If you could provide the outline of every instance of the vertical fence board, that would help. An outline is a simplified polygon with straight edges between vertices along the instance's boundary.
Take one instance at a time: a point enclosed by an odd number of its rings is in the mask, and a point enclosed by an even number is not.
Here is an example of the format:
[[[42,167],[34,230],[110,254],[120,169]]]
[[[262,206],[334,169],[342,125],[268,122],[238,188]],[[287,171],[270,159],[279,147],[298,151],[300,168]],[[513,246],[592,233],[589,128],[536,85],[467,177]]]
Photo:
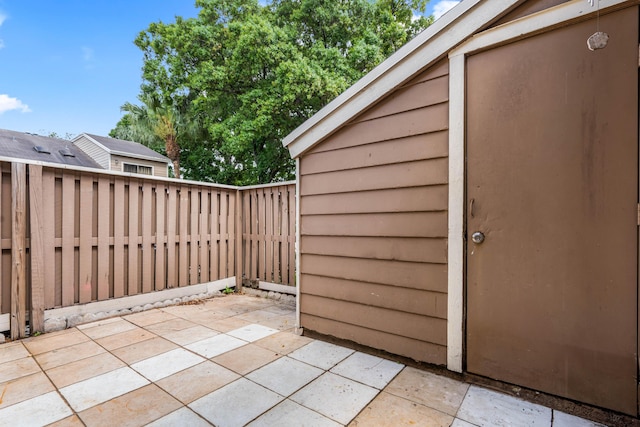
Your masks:
[[[209,229],[210,223],[209,216],[210,200],[209,202],[210,195],[210,191],[203,188],[201,188],[200,209],[200,238],[199,249],[200,271],[200,282],[202,283],[209,282],[209,261],[210,233]]]
[[[83,174],[80,178],[80,204],[79,227],[79,303],[86,303],[91,301],[92,289],[92,229],[93,211],[92,207],[93,201],[93,177]]]
[[[251,219],[250,217],[251,229],[250,237],[251,243],[251,260],[250,279],[259,279],[258,266],[258,216],[257,212],[258,206],[258,190],[256,189],[251,190]]]
[[[220,192],[217,190],[212,190],[210,204],[211,217],[210,221],[211,225],[210,252],[210,280],[216,280],[220,279],[219,270],[220,244],[220,228],[219,205]]]
[[[244,260],[242,273],[244,278],[251,278],[251,267],[250,260],[251,262],[250,226],[251,219],[250,208],[250,191],[241,191],[243,202],[242,229],[243,229],[242,240],[242,247],[244,255]]]
[[[266,272],[266,237],[267,233],[266,228],[266,196],[265,189],[260,189],[258,193],[259,198],[258,209],[258,219],[259,241],[259,248],[258,252],[259,256],[259,262],[258,260],[259,270],[258,276],[262,281],[267,281]]]
[[[282,239],[282,225],[281,202],[281,195],[286,187],[277,187],[274,192],[273,197],[273,201],[272,208],[273,206],[274,234],[276,240],[274,240],[273,265],[274,270],[273,274],[275,283],[280,283],[281,279],[280,268],[280,259]]]
[[[105,176],[98,176],[98,207],[97,211],[98,219],[98,232],[97,247],[98,251],[97,264],[97,297],[98,301],[109,299],[110,289],[110,256],[109,251],[110,247],[109,242],[109,229],[111,209],[110,206],[110,179]]]
[[[227,245],[228,250],[227,255],[227,277],[233,277],[236,275],[234,266],[235,254],[235,240],[236,218],[236,208],[235,193],[230,191],[228,193],[228,204],[227,227],[228,241]]]
[[[222,279],[229,277],[227,270],[228,240],[228,231],[229,227],[228,218],[228,193],[222,190],[220,200],[220,239],[219,278]]]
[[[127,295],[134,295],[139,293],[139,262],[138,258],[139,242],[139,233],[138,229],[139,213],[139,181],[130,178],[129,185],[129,202],[128,223],[129,227],[128,252],[128,278]]]
[[[242,196],[240,190],[237,190],[235,196],[235,210],[236,214],[235,219],[235,248],[236,250],[234,258],[235,263],[234,267],[236,279],[236,290],[240,290],[242,286],[243,270],[243,236],[242,231],[243,231],[242,208]]]
[[[147,293],[152,291],[153,277],[154,270],[153,266],[154,252],[152,237],[152,213],[153,189],[150,181],[145,181],[142,187],[142,267],[142,284],[141,289],[142,293]]]
[[[167,220],[167,288],[178,287],[177,271],[176,266],[177,261],[176,252],[176,226],[178,206],[177,201],[177,189],[175,185],[170,185],[168,189]]]
[[[200,192],[197,187],[191,187],[190,212],[190,226],[189,230],[190,246],[189,267],[190,275],[190,285],[199,283],[198,276],[199,278],[199,253],[198,249],[199,245],[199,233],[198,229],[199,221],[199,198]]]
[[[275,282],[272,275],[273,271],[273,241],[272,239],[274,235],[273,230],[273,211],[272,207],[273,203],[273,187],[264,189],[265,205],[265,276],[265,280],[269,282]]]
[[[73,207],[75,203],[75,175],[64,173],[62,180],[62,263],[61,267],[62,273],[62,306],[69,306],[75,303],[74,291],[75,291],[74,249],[75,243],[75,211]]]
[[[295,254],[296,218],[296,210],[295,191],[290,189],[288,193],[289,229],[287,244],[289,250],[288,263],[288,270],[289,278],[286,284],[292,285],[296,285],[295,278]]]
[[[12,340],[22,338],[26,335],[26,309],[27,289],[26,266],[26,202],[26,165],[21,163],[12,163],[12,173],[11,177],[12,191],[12,213],[11,217],[12,223],[11,245],[12,257],[11,292],[11,312],[10,331]]]
[[[52,170],[44,169],[42,179],[42,209],[45,214],[43,216],[43,264],[44,286],[44,308],[47,309],[55,307],[55,217],[55,177]]]
[[[124,265],[125,261],[125,185],[124,180],[120,178],[116,178],[114,182],[114,205],[113,209],[114,221],[114,236],[113,277],[114,288],[113,295],[116,299],[125,295],[125,282],[126,282]]]
[[[189,278],[188,255],[187,235],[188,231],[188,213],[189,191],[188,187],[184,186],[180,186],[180,192],[179,235],[179,264],[178,268],[179,274],[179,286],[187,286]]]
[[[156,203],[156,218],[155,241],[155,257],[156,261],[155,266],[155,290],[162,290],[166,288],[166,269],[165,265],[166,253],[165,245],[166,235],[165,229],[166,207],[166,185],[158,183],[155,193]]]
[[[45,307],[44,286],[44,232],[43,228],[44,224],[43,198],[42,177],[42,166],[38,165],[29,165],[29,184],[28,184],[29,196],[30,246],[31,295],[30,314],[30,324],[31,332],[44,332],[44,311]]]

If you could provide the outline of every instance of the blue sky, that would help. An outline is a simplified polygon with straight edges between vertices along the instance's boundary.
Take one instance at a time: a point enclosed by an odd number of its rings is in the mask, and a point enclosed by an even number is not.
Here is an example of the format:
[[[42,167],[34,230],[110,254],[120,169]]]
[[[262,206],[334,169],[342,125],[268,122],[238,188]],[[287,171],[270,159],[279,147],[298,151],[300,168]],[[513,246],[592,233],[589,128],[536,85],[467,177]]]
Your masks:
[[[127,101],[136,103],[141,81],[142,52],[133,44],[133,39],[153,21],[173,22],[175,16],[189,17],[196,16],[197,11],[192,0],[0,0],[0,128],[46,135],[54,132],[61,136],[74,135],[85,132],[106,136],[121,117],[120,106]],[[431,0],[426,13],[438,16],[458,2],[447,0]]]

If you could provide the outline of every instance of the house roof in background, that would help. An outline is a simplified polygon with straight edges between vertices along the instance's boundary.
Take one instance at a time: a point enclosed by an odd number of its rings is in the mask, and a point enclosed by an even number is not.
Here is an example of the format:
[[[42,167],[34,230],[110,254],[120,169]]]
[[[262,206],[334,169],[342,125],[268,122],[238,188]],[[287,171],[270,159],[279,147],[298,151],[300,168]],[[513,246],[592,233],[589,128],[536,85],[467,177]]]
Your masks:
[[[100,169],[104,169],[99,164],[69,141],[61,139],[8,130],[0,129],[0,156],[25,160],[46,162]],[[34,149],[37,145],[50,154],[39,152]],[[66,150],[74,156],[65,156],[60,152]]]
[[[163,155],[137,142],[129,141],[107,137],[84,133],[73,139],[74,142],[83,136],[88,138],[102,147],[111,154],[160,162],[169,163],[170,159]]]

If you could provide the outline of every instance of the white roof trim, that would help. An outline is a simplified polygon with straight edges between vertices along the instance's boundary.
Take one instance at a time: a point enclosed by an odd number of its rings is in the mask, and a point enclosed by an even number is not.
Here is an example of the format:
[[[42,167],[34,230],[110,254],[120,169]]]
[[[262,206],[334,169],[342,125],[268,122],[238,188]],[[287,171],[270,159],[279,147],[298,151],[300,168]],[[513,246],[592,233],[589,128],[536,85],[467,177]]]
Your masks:
[[[374,104],[399,85],[414,77],[416,73],[434,63],[448,53],[452,49],[487,24],[515,6],[523,0],[464,0],[361,79],[283,139],[283,145],[288,148],[292,157],[296,158],[331,134],[358,114]]]

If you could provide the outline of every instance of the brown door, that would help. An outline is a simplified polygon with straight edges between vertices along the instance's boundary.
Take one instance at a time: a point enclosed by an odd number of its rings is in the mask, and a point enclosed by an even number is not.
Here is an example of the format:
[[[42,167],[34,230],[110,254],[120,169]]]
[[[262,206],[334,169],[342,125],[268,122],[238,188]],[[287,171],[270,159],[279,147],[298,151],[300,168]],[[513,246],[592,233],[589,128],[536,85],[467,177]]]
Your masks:
[[[610,34],[609,46],[593,53],[586,48],[586,40],[596,29],[595,20],[572,25],[479,53],[467,58],[467,324],[467,371],[477,374],[635,415],[637,388],[637,315],[638,73],[638,10],[636,6],[600,18],[600,29]],[[484,243],[475,244],[470,237],[477,230],[485,235]]]

